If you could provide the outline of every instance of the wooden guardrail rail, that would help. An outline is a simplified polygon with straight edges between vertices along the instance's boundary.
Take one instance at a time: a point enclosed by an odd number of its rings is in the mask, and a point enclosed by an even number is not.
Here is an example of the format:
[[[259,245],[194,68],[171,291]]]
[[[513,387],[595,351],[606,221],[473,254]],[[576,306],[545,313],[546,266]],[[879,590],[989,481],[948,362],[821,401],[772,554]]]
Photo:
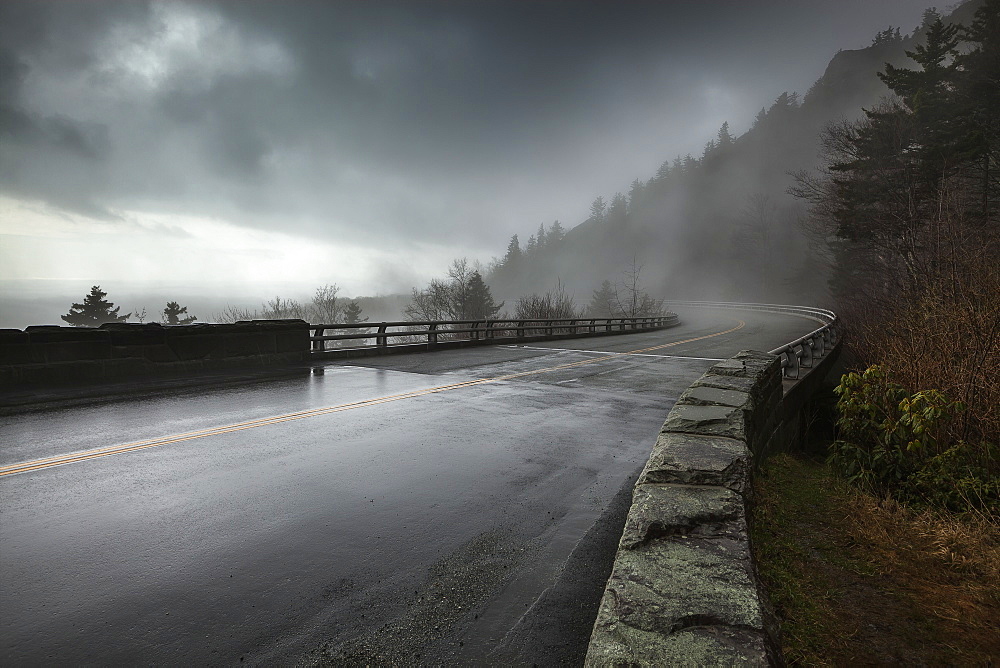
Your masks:
[[[527,339],[538,340],[576,336],[592,336],[619,333],[650,331],[679,324],[676,314],[670,313],[660,316],[636,318],[512,319],[431,321],[405,321],[345,324],[310,324],[311,352],[320,353],[332,349],[329,343],[335,341],[335,346],[344,349],[343,342],[349,344],[346,348],[385,348],[416,343],[426,343],[430,348],[445,342],[467,342],[488,343],[505,341],[510,342]]]

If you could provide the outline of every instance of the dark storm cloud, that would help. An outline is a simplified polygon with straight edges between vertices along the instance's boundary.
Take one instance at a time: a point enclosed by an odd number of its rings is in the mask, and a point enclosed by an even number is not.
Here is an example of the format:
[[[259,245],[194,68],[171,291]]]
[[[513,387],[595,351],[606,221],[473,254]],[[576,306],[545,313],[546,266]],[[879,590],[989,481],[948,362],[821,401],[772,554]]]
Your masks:
[[[922,2],[834,2],[597,3],[593,2],[363,2],[87,3],[4,2],[0,19],[3,142],[0,170],[4,191],[98,216],[122,208],[226,217],[234,222],[388,246],[421,239],[445,243],[497,247],[511,232],[528,230],[557,216],[575,225],[593,196],[620,189],[677,152],[697,151],[718,125],[737,109],[747,117],[786,89],[807,87],[838,47],[859,47],[889,22],[913,28]]]

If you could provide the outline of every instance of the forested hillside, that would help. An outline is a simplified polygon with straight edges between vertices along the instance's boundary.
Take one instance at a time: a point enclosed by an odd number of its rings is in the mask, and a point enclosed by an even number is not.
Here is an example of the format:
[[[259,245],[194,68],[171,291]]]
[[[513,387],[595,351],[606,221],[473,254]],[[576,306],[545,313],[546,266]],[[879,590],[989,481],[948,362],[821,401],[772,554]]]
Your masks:
[[[788,193],[798,174],[821,165],[821,133],[831,123],[856,120],[891,92],[877,75],[889,64],[900,68],[914,65],[905,52],[920,43],[939,14],[929,9],[921,26],[911,35],[901,35],[897,27],[878,32],[868,48],[836,53],[823,74],[805,94],[783,92],[769,108],[761,109],[749,131],[735,138],[726,123],[707,141],[702,156],[677,156],[665,161],[654,175],[633,181],[628,192],[596,197],[587,220],[567,231],[558,222],[513,238],[504,255],[493,263],[487,277],[496,298],[511,301],[520,295],[551,290],[559,281],[581,306],[604,280],[617,281],[636,264],[642,267],[642,281],[651,293],[670,298],[707,298],[740,301],[769,301],[821,304],[831,301],[827,282],[832,273],[828,247],[804,223],[806,203]],[[977,0],[963,5],[942,20],[946,23],[968,23],[981,3]]]

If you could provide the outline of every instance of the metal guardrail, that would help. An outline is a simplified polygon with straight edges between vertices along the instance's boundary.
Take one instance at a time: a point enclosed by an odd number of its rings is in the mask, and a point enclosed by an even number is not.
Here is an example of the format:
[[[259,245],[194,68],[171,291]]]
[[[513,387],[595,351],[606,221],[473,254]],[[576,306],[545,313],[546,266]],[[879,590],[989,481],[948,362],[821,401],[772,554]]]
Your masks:
[[[712,308],[728,308],[740,310],[752,310],[796,315],[814,320],[821,323],[820,327],[802,337],[768,352],[781,357],[781,367],[785,378],[798,379],[803,368],[810,368],[830,350],[836,345],[840,337],[838,316],[832,311],[815,307],[754,303],[746,304],[726,302],[691,301],[669,301],[671,305]]]
[[[582,336],[612,333],[649,331],[678,324],[677,314],[670,313],[662,316],[639,318],[591,318],[534,320],[526,319],[457,320],[451,321],[406,321],[347,324],[309,324],[311,351],[320,353],[327,349],[327,342],[370,341],[375,343],[355,347],[385,348],[412,343],[417,339],[424,339],[430,348],[444,341],[479,341],[484,343],[503,340],[512,341],[527,338],[545,338],[559,336]],[[338,333],[326,334],[327,329]],[[391,338],[401,343],[390,343]]]

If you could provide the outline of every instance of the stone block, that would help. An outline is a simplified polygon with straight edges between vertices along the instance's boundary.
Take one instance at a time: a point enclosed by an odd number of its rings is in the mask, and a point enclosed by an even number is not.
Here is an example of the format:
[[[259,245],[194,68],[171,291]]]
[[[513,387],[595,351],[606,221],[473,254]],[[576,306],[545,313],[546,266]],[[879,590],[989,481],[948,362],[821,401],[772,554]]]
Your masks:
[[[169,363],[178,361],[178,358],[174,351],[165,343],[158,345],[128,346],[113,346],[113,359],[141,359],[156,363]]]
[[[276,353],[275,340],[273,334],[265,329],[257,328],[238,329],[234,327],[234,331],[228,331],[219,334],[223,344],[223,354],[225,358],[265,355]]]
[[[748,392],[704,386],[696,382],[681,395],[676,403],[686,405],[715,406],[726,406],[747,409],[751,408],[751,394]]]
[[[222,337],[208,326],[194,326],[179,328],[169,328],[166,340],[167,344],[178,360],[198,360],[210,358],[220,358],[224,356],[224,346]]]
[[[666,637],[625,626],[617,626],[612,629],[595,633],[588,649],[584,665],[589,668],[616,666],[778,666],[783,664],[767,634],[756,630],[713,626],[693,626]]]
[[[707,374],[723,376],[747,377],[747,370],[742,361],[731,358],[717,363],[710,368]]]
[[[773,618],[756,584],[748,543],[731,539],[694,536],[674,536],[646,542],[632,550],[620,550],[601,602],[587,657],[587,665],[621,665],[621,659],[629,665],[714,665],[728,662],[730,657],[746,656],[750,662],[766,665],[775,664],[772,640]]]
[[[55,363],[109,359],[111,355],[111,344],[108,332],[100,329],[65,327],[30,327],[26,330],[30,341],[32,361],[40,363]]]
[[[691,433],[726,437],[744,441],[748,441],[743,409],[727,406],[695,406],[678,404],[670,411],[661,431],[672,432]]]
[[[8,365],[19,364],[26,364],[32,361],[29,335],[24,331],[16,329],[0,329],[0,364]]]
[[[153,372],[155,368],[153,364],[148,360],[136,357],[129,357],[131,358],[106,360],[102,364],[101,374],[104,379],[134,378],[149,374]]]
[[[652,453],[638,481],[638,485],[653,483],[668,483],[702,485],[717,485],[745,495],[750,488],[751,454],[745,443],[735,439],[676,433],[660,433]]]
[[[309,351],[311,343],[309,340],[310,333],[307,326],[298,326],[296,327],[284,327],[274,332],[276,352],[281,353],[304,353]]]
[[[147,323],[143,324],[133,323],[109,323],[101,326],[100,329],[108,332],[112,345],[117,347],[134,346],[166,345],[167,329],[158,323]]]
[[[743,392],[751,392],[757,385],[757,379],[753,377],[741,376],[731,376],[706,373],[695,382],[696,385]]]
[[[630,550],[664,537],[696,536],[726,537],[733,540],[746,540],[745,508],[742,496],[724,487],[649,483],[636,486],[631,506],[620,543],[620,550]]]

